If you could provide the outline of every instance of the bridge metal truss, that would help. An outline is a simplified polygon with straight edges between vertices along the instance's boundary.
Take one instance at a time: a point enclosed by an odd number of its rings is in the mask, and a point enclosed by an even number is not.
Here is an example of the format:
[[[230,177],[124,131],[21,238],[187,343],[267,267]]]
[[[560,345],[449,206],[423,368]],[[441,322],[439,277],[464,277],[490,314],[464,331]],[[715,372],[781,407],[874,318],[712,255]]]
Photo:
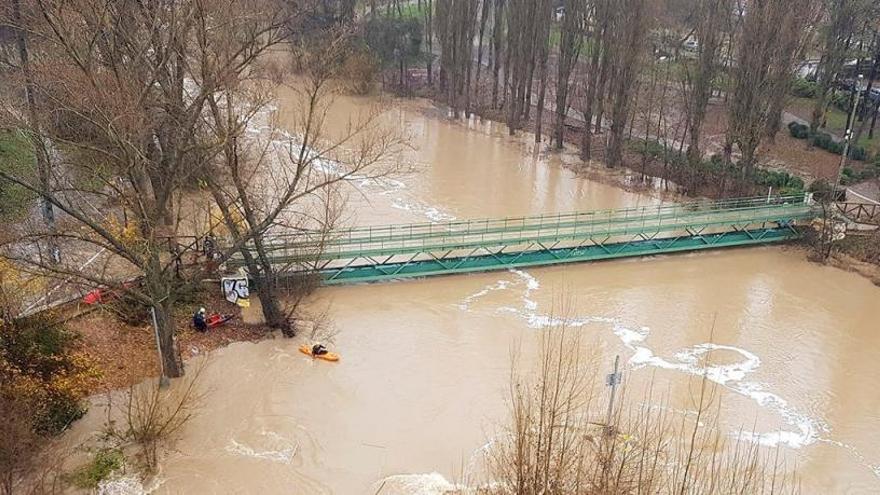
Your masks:
[[[272,259],[292,272],[317,269],[326,285],[333,285],[557,264],[780,242],[799,237],[798,222],[814,218],[816,210],[805,197],[799,196],[747,198],[527,217],[365,227],[341,230],[319,239],[302,236],[274,238],[270,250]]]

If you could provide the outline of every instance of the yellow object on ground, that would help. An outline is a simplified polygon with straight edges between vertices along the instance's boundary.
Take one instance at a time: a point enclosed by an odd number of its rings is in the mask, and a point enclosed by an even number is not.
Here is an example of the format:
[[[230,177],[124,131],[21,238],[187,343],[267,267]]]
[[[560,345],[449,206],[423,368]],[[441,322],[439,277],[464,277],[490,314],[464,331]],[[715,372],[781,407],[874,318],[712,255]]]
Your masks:
[[[311,346],[305,344],[299,347],[300,352],[310,356],[317,359],[322,359],[326,361],[334,362],[339,361],[340,357],[337,353],[328,352],[327,354],[319,355],[313,355],[312,353]]]

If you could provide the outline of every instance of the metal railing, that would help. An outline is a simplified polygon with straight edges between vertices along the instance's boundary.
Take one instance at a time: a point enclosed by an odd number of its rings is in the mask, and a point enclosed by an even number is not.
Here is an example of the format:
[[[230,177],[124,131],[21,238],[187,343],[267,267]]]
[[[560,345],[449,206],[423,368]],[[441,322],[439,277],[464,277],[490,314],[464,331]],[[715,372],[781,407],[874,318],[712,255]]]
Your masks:
[[[564,241],[586,238],[621,236],[700,229],[744,223],[750,224],[805,219],[815,215],[814,208],[803,195],[783,196],[706,201],[536,216],[456,221],[440,223],[419,223],[349,228],[326,233],[301,233],[294,236],[278,236],[267,244],[272,256],[287,260],[306,259],[340,259],[364,256],[383,256],[421,251],[459,249],[490,245]]]

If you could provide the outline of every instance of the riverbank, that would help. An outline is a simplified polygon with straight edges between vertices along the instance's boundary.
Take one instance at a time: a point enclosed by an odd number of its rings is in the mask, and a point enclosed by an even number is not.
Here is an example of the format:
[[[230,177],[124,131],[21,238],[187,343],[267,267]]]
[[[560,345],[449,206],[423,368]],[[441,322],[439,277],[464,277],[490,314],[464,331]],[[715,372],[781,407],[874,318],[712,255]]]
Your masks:
[[[872,234],[860,235],[849,235],[842,240],[835,243],[835,249],[830,258],[829,263],[836,267],[857,273],[871,281],[876,285],[880,287],[880,231]]]
[[[78,348],[92,360],[100,373],[91,394],[128,387],[160,374],[154,329],[148,319],[141,324],[124,323],[112,309],[99,308],[67,322],[67,328],[78,336]],[[234,318],[222,326],[203,333],[195,331],[191,321],[193,313],[199,308],[195,305],[179,305],[174,314],[177,329],[176,340],[180,357],[183,362],[191,358],[236,342],[256,342],[271,336],[271,329],[263,325],[244,323],[241,309],[230,304],[218,295],[205,290],[198,298],[199,304],[211,312],[231,313]]]
[[[680,186],[658,175],[652,175],[632,164],[640,156],[630,151],[624,152],[624,166],[610,169],[599,160],[583,161],[579,155],[579,136],[567,126],[563,150],[552,150],[546,135],[540,144],[535,141],[533,120],[524,123],[524,129],[517,132],[515,138],[529,148],[533,154],[557,158],[562,165],[584,179],[608,185],[629,192],[652,196],[662,201],[679,202],[718,198],[717,194],[708,194],[695,197],[684,193]],[[880,240],[876,236],[851,236],[836,244],[831,260],[821,262],[841,269],[859,274],[875,284],[880,286]],[[472,121],[489,122],[494,126],[507,129],[500,114],[483,115],[475,112],[472,119],[450,118],[448,110],[441,96],[429,91],[417,96],[429,100],[434,110],[429,115],[434,118],[442,118],[469,127]],[[807,252],[813,249],[808,240],[799,245]],[[552,128],[551,122],[545,122],[545,129]],[[593,138],[601,141],[602,134]],[[782,135],[780,139],[789,139],[787,135]]]
[[[338,331],[334,345],[344,357],[339,364],[316,362],[297,352],[298,340],[279,339],[223,346],[222,331],[205,336],[218,338],[202,382],[208,393],[202,408],[164,460],[157,482],[162,493],[290,492],[292,486],[305,493],[376,493],[376,483],[402,476],[417,480],[434,471],[451,480],[475,473],[508,411],[503,397],[510,380],[511,348],[522,349],[527,365],[566,298],[571,317],[604,372],[618,355],[633,397],[649,383],[668,391],[670,415],[689,410],[693,381],[704,375],[717,379],[722,432],[733,435],[744,427],[755,430],[756,442],[781,449],[806,472],[805,487],[837,493],[855,485],[867,494],[878,484],[869,467],[876,463],[875,404],[854,399],[869,396],[876,365],[870,358],[880,346],[874,331],[877,289],[852,273],[805,262],[803,254],[769,246],[627,260],[320,289],[312,302],[324,309]],[[656,205],[657,199],[606,185],[617,179],[586,180],[555,153],[528,154],[530,135],[509,139],[500,126],[452,124],[442,109],[420,101],[389,105],[387,123],[411,129],[415,147],[405,158],[421,173],[401,177],[400,184],[373,185],[368,198],[353,196],[351,222],[361,225],[424,221],[441,213],[447,218],[469,218]],[[144,370],[153,365],[155,352],[148,325],[138,325],[136,345],[145,358]],[[74,424],[69,439],[89,437],[104,420],[97,406],[87,419]],[[222,306],[200,301],[180,310],[181,343],[200,336],[189,330],[189,313],[202,304],[211,312]],[[339,98],[339,115],[349,115],[368,102]],[[703,369],[700,359],[710,351],[717,365]],[[399,493],[425,493],[422,485],[409,485]],[[849,402],[845,417],[833,405]],[[716,313],[716,331],[709,336]]]

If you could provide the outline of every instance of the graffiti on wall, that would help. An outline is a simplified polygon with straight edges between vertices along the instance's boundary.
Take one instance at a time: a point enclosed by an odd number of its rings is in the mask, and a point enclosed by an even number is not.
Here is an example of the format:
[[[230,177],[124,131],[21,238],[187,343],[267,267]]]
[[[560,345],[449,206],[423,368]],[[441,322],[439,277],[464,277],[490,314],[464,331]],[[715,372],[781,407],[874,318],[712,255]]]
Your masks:
[[[249,307],[249,296],[248,279],[245,277],[225,277],[221,279],[222,290],[227,301],[242,307]]]

